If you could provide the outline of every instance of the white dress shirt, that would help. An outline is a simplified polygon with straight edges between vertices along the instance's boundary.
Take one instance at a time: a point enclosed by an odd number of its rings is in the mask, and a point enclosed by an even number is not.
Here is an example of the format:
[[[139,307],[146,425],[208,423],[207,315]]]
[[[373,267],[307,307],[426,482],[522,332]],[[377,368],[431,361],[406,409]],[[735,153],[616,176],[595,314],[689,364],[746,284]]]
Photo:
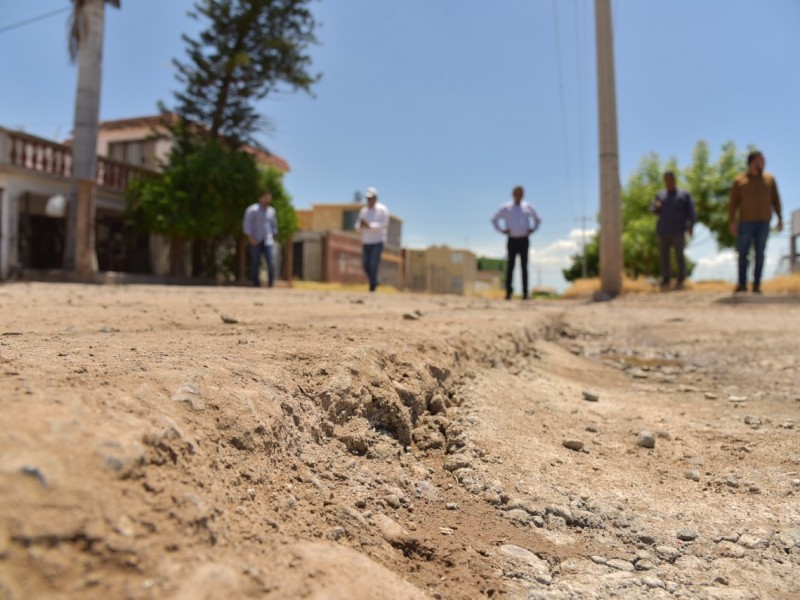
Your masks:
[[[511,201],[502,206],[492,219],[492,222],[496,230],[501,233],[506,233],[502,230],[507,228],[509,237],[516,238],[526,237],[537,230],[541,224],[541,220],[534,208],[528,202],[522,201],[518,206],[515,202]],[[504,221],[505,227],[504,228],[499,225],[500,220]]]
[[[389,212],[386,206],[377,201],[371,209],[369,206],[363,206],[359,212],[356,227],[361,230],[363,244],[374,244],[382,242],[386,243],[389,223]],[[362,220],[366,221],[369,226],[368,228],[360,229]]]

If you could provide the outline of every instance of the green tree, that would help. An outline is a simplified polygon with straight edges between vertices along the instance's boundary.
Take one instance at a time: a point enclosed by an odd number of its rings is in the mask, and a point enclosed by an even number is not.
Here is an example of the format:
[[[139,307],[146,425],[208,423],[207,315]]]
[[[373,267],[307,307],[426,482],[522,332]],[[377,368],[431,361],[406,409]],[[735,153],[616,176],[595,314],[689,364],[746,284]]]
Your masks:
[[[655,227],[656,217],[648,211],[654,195],[663,187],[663,172],[670,170],[675,172],[678,186],[688,190],[693,197],[699,222],[708,228],[720,249],[735,247],[735,240],[730,234],[728,226],[728,198],[734,177],[745,169],[745,153],[738,151],[733,141],[725,143],[717,160],[713,163],[707,141],[699,141],[693,151],[692,164],[681,170],[673,157],[662,164],[657,154],[650,154],[644,157],[624,187],[621,193],[621,211],[623,226],[622,240],[625,271],[628,276],[658,276],[660,269]],[[597,234],[586,249],[588,276],[599,276],[599,247]],[[562,271],[569,282],[581,277],[582,254],[572,255],[570,266]],[[687,270],[690,276],[695,265],[687,258]],[[754,148],[749,146],[747,152]]]
[[[253,138],[263,123],[254,104],[282,86],[308,92],[319,76],[309,74],[310,58],[305,52],[309,45],[316,42],[314,35],[315,22],[307,6],[311,0],[198,0],[190,16],[207,20],[208,24],[195,41],[184,35],[188,57],[186,62],[175,61],[183,91],[175,93],[176,107],[172,113],[162,104],[163,125],[174,142],[162,181],[148,180],[135,185],[129,196],[130,212],[134,221],[156,233],[160,233],[172,240],[172,273],[183,273],[180,249],[185,241],[195,241],[194,267],[210,274],[231,261],[219,259],[219,246],[241,238],[241,220],[244,209],[265,189],[272,191],[281,230],[278,242],[285,242],[297,228],[297,219],[278,172],[259,173],[250,152],[245,152],[245,145],[259,147]]]
[[[254,142],[253,135],[263,123],[253,104],[285,85],[294,90],[309,92],[320,76],[309,73],[311,59],[305,50],[317,41],[314,34],[316,24],[308,6],[311,0],[198,0],[190,16],[196,19],[206,18],[210,23],[197,40],[182,36],[187,45],[188,61],[173,61],[178,70],[177,80],[184,85],[184,90],[175,94],[177,102],[176,113],[189,122],[202,125],[213,137],[222,137],[234,146]]]
[[[141,229],[164,236],[171,241],[172,274],[176,276],[185,274],[183,247],[187,241],[204,240],[202,252],[195,254],[194,274],[217,275],[218,265],[215,257],[219,243],[240,230],[243,210],[258,197],[260,188],[259,171],[252,156],[244,152],[231,150],[227,145],[210,137],[179,133],[162,177],[136,181],[131,186],[128,193],[128,209],[132,220]]]
[[[735,239],[730,233],[728,225],[728,203],[730,190],[735,176],[746,169],[746,158],[745,153],[738,151],[734,142],[727,142],[722,147],[720,156],[716,162],[711,162],[709,146],[706,141],[699,141],[693,150],[692,164],[683,171],[688,190],[695,200],[699,221],[708,228],[715,239],[719,249],[735,247]],[[747,152],[754,148],[749,146]]]
[[[276,239],[278,243],[283,244],[289,241],[298,229],[299,223],[297,215],[292,203],[292,199],[283,185],[283,173],[277,169],[271,167],[260,172],[260,190],[270,192],[272,199],[272,205],[276,212],[279,230]]]

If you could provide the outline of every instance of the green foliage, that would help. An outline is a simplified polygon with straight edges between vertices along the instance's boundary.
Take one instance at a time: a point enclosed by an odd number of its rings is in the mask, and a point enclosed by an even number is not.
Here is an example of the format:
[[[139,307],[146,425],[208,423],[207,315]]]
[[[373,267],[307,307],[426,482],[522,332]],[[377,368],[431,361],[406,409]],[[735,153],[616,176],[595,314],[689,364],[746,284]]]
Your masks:
[[[320,76],[309,74],[311,60],[305,49],[316,42],[314,31],[316,24],[307,6],[311,0],[198,0],[190,17],[209,22],[196,41],[184,35],[188,57],[187,62],[173,61],[178,70],[177,78],[185,89],[175,94],[177,102],[176,112],[189,122],[204,126],[213,137],[222,137],[234,144],[253,143],[253,133],[259,129],[261,119],[252,104],[284,86],[308,92]]]
[[[687,183],[686,186],[695,201],[699,221],[707,227],[715,238],[719,249],[735,247],[735,240],[729,230],[727,209],[730,191],[735,176],[746,169],[746,153],[738,151],[733,141],[723,144],[719,159],[714,164],[710,160],[710,152],[707,142],[701,141],[695,147],[691,165],[685,169],[684,174]],[[747,152],[754,148],[750,145]]]
[[[588,240],[584,249],[584,253],[575,254],[571,258],[572,264],[567,268],[562,270],[564,278],[568,281],[574,281],[583,277],[583,258],[585,252],[586,268],[586,276],[590,278],[599,276],[599,235],[595,234],[592,238]]]
[[[254,159],[247,153],[235,150],[207,136],[193,135],[184,130],[175,140],[175,144],[162,177],[137,181],[130,188],[128,194],[128,207],[131,220],[144,230],[163,235],[172,240],[214,239],[233,234],[239,230],[244,209],[258,197],[260,181]]]
[[[271,167],[260,173],[260,190],[270,192],[272,199],[272,205],[276,212],[279,230],[275,240],[279,243],[282,244],[290,240],[299,227],[299,221],[295,210],[291,203],[292,199],[284,188],[282,179],[283,175],[280,171]]]
[[[674,157],[662,163],[657,155],[652,153],[644,157],[621,191],[621,214],[623,226],[622,242],[625,271],[629,276],[658,276],[660,271],[660,261],[655,230],[656,216],[650,213],[649,208],[654,196],[663,186],[663,172],[670,170],[675,172],[678,186],[689,191],[694,200],[699,222],[706,226],[714,237],[720,249],[734,247],[736,242],[729,232],[727,210],[729,193],[734,177],[745,169],[745,154],[738,152],[733,141],[724,144],[717,162],[712,162],[708,142],[700,141],[695,146],[691,164],[684,169],[680,169]],[[586,248],[587,274],[590,278],[599,275],[599,239],[597,234]],[[563,270],[564,276],[569,282],[581,277],[583,257],[580,253],[571,257],[572,262],[569,268]],[[691,274],[694,264],[687,258],[687,272]]]

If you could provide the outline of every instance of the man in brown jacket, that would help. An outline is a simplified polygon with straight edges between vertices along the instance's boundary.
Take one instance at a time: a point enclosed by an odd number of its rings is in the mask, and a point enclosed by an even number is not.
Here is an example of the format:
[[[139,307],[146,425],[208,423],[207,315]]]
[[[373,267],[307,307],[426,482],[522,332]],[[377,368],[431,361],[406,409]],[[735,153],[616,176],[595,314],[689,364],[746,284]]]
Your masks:
[[[773,208],[778,218],[776,229],[780,233],[783,225],[780,200],[776,182],[772,175],[764,172],[765,160],[762,152],[754,151],[747,156],[748,170],[735,178],[731,191],[728,209],[730,230],[732,235],[737,238],[738,264],[738,284],[734,292],[743,292],[747,290],[748,256],[751,244],[755,246],[755,260],[752,292],[759,294],[764,261],[764,256]]]

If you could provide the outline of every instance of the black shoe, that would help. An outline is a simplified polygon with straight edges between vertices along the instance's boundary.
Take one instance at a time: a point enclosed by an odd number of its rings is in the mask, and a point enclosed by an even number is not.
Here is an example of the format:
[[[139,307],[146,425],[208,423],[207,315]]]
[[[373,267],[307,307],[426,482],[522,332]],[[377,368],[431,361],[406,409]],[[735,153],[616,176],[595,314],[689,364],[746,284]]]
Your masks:
[[[759,285],[754,285],[752,289],[752,293],[754,294],[761,295],[762,293]]]
[[[677,291],[686,289],[685,288],[684,284],[682,281],[678,281],[676,284],[675,289]]]
[[[745,285],[739,285],[734,289],[734,293],[745,292],[747,291],[747,289]]]

